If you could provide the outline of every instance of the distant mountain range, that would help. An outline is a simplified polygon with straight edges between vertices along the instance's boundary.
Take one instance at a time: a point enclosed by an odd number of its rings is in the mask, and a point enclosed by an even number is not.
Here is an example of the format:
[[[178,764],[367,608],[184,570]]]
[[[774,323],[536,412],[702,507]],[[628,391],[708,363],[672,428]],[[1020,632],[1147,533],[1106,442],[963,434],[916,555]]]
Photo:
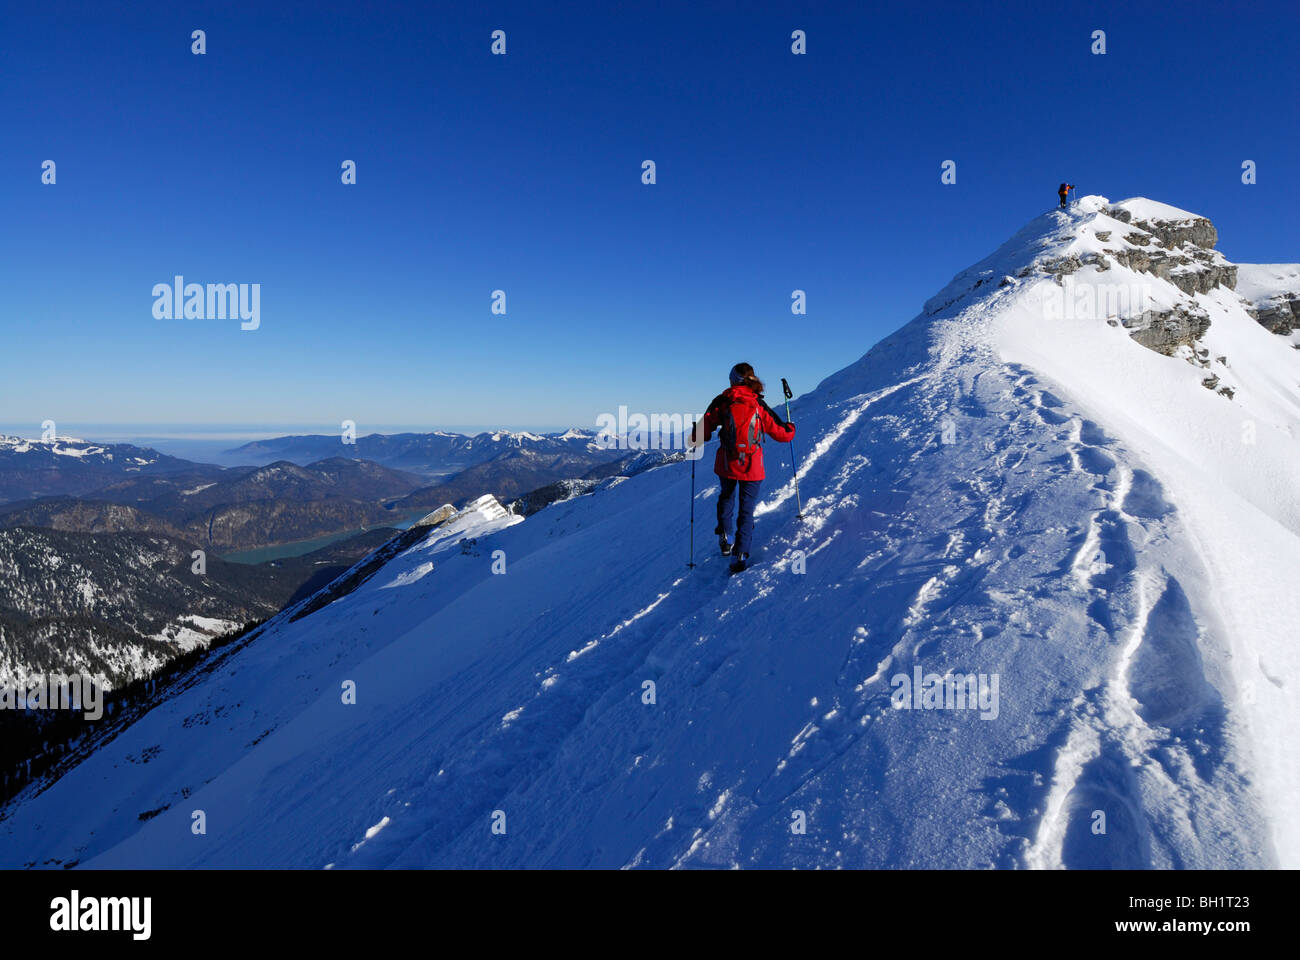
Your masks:
[[[602,449],[594,433],[573,430],[556,434],[507,433],[370,435],[346,446],[335,436],[284,437],[236,448],[254,460],[274,454],[280,458],[261,465],[226,468],[168,457],[153,450],[122,444],[97,444],[75,440],[37,441],[6,438],[0,446],[0,501],[0,527],[33,526],[80,532],[148,532],[184,539],[214,551],[228,552],[315,539],[323,536],[401,524],[446,503],[459,506],[487,492],[506,500],[558,481],[579,478],[628,458],[627,451]],[[320,453],[328,456],[299,463]]]
[[[467,435],[440,431],[431,433],[373,434],[357,438],[354,444],[344,445],[338,435],[311,435],[289,436],[253,442],[232,449],[226,453],[253,465],[282,460],[303,464],[341,455],[368,460],[391,468],[414,472],[429,477],[443,477],[513,452],[595,458],[600,461],[618,459],[624,451],[606,450],[597,445],[595,432],[573,429],[560,433],[543,434],[501,431]]]

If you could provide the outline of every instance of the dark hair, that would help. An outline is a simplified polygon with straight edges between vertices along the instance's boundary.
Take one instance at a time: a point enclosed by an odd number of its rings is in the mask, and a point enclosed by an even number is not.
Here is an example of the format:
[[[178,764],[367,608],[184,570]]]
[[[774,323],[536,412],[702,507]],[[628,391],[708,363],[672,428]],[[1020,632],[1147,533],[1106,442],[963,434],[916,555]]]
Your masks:
[[[735,364],[734,371],[742,377],[741,385],[747,386],[757,394],[761,395],[765,393],[765,387],[762,381],[757,377],[753,368],[749,363],[742,363]]]

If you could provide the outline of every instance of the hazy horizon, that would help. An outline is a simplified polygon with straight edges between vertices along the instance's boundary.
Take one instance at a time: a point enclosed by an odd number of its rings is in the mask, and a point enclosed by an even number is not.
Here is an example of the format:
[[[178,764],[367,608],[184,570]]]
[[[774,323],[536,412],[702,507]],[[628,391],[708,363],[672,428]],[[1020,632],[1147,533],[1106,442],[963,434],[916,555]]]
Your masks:
[[[104,444],[127,443],[183,459],[229,466],[242,465],[243,461],[229,455],[234,449],[251,442],[290,436],[318,435],[323,436],[339,435],[338,426],[325,424],[282,424],[268,429],[265,425],[235,424],[74,424],[69,427],[56,423],[58,437]],[[372,427],[358,426],[357,437],[362,438],[374,434],[384,435],[444,432],[468,435],[501,431],[545,434],[560,433],[575,427],[594,431],[595,427],[576,425],[542,427],[453,425],[443,426],[377,424]],[[29,440],[38,440],[42,432],[38,424],[35,429],[9,423],[0,423],[0,435],[14,436]]]

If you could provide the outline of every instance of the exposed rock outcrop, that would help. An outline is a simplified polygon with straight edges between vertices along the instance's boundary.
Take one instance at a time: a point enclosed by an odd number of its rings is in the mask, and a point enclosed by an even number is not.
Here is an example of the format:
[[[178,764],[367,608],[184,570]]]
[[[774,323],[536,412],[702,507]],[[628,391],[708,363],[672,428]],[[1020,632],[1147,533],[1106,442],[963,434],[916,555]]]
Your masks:
[[[1040,269],[1060,280],[1064,276],[1077,272],[1082,266],[1082,262],[1079,256],[1075,255],[1041,260],[1037,265]]]
[[[425,527],[436,526],[455,516],[458,512],[452,504],[444,504],[444,505],[420,518],[412,527]]]
[[[1193,245],[1171,249],[1164,245],[1156,246],[1151,244],[1160,238],[1153,234],[1146,235],[1141,249],[1123,249],[1112,251],[1116,261],[1135,271],[1148,272],[1172,283],[1185,293],[1206,293],[1219,285],[1235,290],[1238,269],[1217,251]],[[1133,244],[1134,233],[1124,238]]]
[[[1122,267],[1164,280],[1178,288],[1185,298],[1169,307],[1146,308],[1119,319],[1138,343],[1164,355],[1173,355],[1185,347],[1191,349],[1191,358],[1199,355],[1198,342],[1210,326],[1210,315],[1193,298],[1221,287],[1235,290],[1238,280],[1237,267],[1216,250],[1217,231],[1208,219],[1192,215],[1163,218],[1155,216],[1138,217],[1130,210],[1118,205],[1105,208],[1106,215],[1133,228],[1094,258],[1084,257],[1101,271],[1110,267],[1109,257]],[[1107,244],[1115,231],[1097,231],[1096,238]]]
[[[1123,222],[1128,223],[1156,237],[1165,248],[1173,249],[1189,242],[1198,247],[1207,250],[1213,249],[1217,243],[1217,231],[1209,219],[1201,217],[1173,220],[1153,219],[1136,219],[1130,211],[1117,206],[1106,208],[1107,215]]]
[[[1192,304],[1176,306],[1167,311],[1147,310],[1134,317],[1124,318],[1122,322],[1134,340],[1154,351],[1170,357],[1182,346],[1192,346],[1203,336],[1210,326],[1209,315]]]
[[[1294,330],[1300,329],[1300,294],[1283,294],[1276,298],[1248,306],[1247,310],[1260,324],[1273,333],[1281,335],[1289,334]]]

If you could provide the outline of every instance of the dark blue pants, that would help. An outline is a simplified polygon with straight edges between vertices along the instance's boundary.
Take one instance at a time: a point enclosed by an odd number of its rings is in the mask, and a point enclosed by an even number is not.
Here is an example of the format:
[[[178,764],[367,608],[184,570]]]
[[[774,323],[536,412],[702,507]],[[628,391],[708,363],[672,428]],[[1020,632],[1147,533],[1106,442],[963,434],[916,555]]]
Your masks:
[[[721,488],[717,507],[718,527],[730,537],[733,529],[732,520],[733,505],[739,488],[739,510],[735,530],[733,554],[749,554],[753,535],[754,521],[753,512],[758,500],[761,481],[739,481],[730,478],[720,477]]]

